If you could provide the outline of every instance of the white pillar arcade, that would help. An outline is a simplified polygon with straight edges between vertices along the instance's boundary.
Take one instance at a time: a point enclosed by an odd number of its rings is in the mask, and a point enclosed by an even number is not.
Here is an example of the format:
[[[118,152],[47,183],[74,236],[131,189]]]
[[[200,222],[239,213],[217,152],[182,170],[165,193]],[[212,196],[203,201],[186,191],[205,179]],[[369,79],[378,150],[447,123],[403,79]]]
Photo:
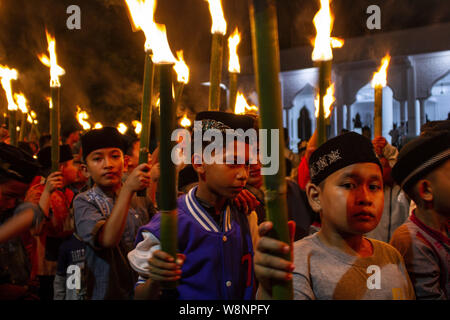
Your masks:
[[[425,104],[426,100],[422,98],[420,99],[419,99],[420,117],[420,126],[422,126],[426,121],[426,119]]]
[[[408,128],[407,137],[415,137],[419,135],[420,125],[420,114],[418,105],[416,99],[416,81],[415,76],[414,65],[407,69],[407,85],[408,107]]]
[[[352,124],[352,118],[351,109],[351,105],[347,105],[346,108],[346,129],[350,131],[351,131],[353,127]]]
[[[389,134],[393,127],[393,93],[391,89],[387,87],[384,87],[382,93],[382,136],[385,137],[388,142],[391,143],[391,137]]]
[[[345,128],[345,124],[344,111],[345,106],[343,105],[339,105],[341,106],[336,106],[336,125],[337,125],[336,129],[337,133],[335,134],[339,135],[340,134],[342,129]]]
[[[406,121],[406,102],[407,101],[403,100],[399,102],[400,104],[400,121],[399,126],[402,122],[405,123]]]

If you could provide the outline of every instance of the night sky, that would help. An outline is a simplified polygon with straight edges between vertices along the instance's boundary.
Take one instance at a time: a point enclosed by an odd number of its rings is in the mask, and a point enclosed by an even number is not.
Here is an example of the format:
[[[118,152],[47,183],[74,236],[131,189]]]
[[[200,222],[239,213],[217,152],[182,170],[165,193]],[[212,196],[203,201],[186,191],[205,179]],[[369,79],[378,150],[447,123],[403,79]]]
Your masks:
[[[62,78],[62,125],[73,119],[77,103],[91,114],[91,120],[113,125],[120,121],[129,121],[140,118],[141,89],[144,58],[144,36],[142,32],[132,33],[124,0],[0,0],[0,64],[16,68],[19,73],[19,81],[13,81],[14,92],[23,91],[41,120],[41,131],[48,131],[48,105],[45,99],[49,94],[49,69],[40,63],[36,56],[40,53],[47,53],[45,27],[56,36],[58,62],[67,72]],[[334,0],[331,5],[335,18],[333,36],[347,38],[422,26],[450,21],[450,7],[447,0]],[[209,66],[211,21],[207,2],[203,0],[159,0],[155,18],[156,22],[166,24],[169,40],[173,53],[183,48],[185,59],[191,70],[191,82],[185,90],[184,104],[192,110],[197,109],[196,101],[199,94],[207,94],[207,90],[199,90],[201,71]],[[280,49],[309,45],[310,40],[316,35],[312,20],[319,7],[319,0],[277,0]],[[251,55],[250,31],[247,0],[222,0],[229,35],[237,25],[242,33],[242,40],[238,50],[241,56]],[[382,30],[368,30],[366,26],[366,7],[375,3],[381,7]],[[67,30],[66,21],[69,16],[66,12],[67,6],[76,4],[81,8],[81,30]],[[6,100],[2,90],[0,105],[6,105]],[[224,56],[224,69],[227,68],[227,55]]]

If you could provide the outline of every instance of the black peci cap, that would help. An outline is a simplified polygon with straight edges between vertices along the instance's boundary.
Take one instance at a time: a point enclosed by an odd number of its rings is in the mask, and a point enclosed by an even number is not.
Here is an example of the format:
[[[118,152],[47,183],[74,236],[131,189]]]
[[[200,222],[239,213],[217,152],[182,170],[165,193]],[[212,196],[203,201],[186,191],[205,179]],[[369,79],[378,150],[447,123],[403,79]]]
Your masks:
[[[104,148],[118,148],[122,150],[125,155],[126,149],[126,145],[125,140],[115,127],[104,127],[100,129],[94,129],[89,131],[81,137],[82,151],[84,161],[90,153],[96,150]]]
[[[309,161],[309,166],[311,182],[318,185],[330,175],[338,170],[353,164],[360,163],[376,163],[382,171],[381,165],[374,151],[372,143],[369,139],[355,132],[348,132],[331,139],[324,143],[311,154]]]
[[[0,173],[5,176],[18,181],[26,183],[30,183],[34,177],[38,174],[40,167],[39,163],[28,153],[18,148],[5,143],[0,143]]]
[[[415,182],[441,164],[446,160],[450,158],[450,132],[446,131],[436,135],[426,136],[421,136],[409,142],[400,150],[397,161],[392,170],[392,176],[396,183],[400,185],[403,189],[407,189]]]

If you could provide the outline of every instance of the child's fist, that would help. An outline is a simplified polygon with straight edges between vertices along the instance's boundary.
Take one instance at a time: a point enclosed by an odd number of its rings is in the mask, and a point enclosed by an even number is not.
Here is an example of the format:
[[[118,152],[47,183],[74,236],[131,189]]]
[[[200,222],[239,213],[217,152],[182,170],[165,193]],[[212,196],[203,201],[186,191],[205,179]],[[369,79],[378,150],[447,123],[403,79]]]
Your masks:
[[[264,289],[268,292],[270,292],[273,281],[287,281],[292,279],[292,272],[294,269],[292,262],[279,257],[281,255],[288,254],[292,248],[289,245],[285,243],[267,236],[268,232],[274,227],[271,221],[260,223],[259,230],[260,238],[256,246],[254,261],[255,265],[255,274]],[[296,225],[290,222],[289,227],[291,242],[292,244],[293,235]]]
[[[61,172],[60,171],[56,171],[52,173],[47,177],[47,178],[44,191],[50,193],[51,193],[57,189],[62,188],[63,188],[63,177]]]
[[[177,254],[176,260],[169,254],[161,250],[156,250],[153,254],[149,261],[149,278],[156,281],[176,281],[180,279],[182,273],[181,268],[183,264],[185,259],[185,255],[181,254]]]
[[[132,191],[138,191],[146,188],[149,186],[150,178],[150,167],[148,164],[144,163],[136,167],[132,172],[127,179],[125,183],[125,186],[129,188]]]

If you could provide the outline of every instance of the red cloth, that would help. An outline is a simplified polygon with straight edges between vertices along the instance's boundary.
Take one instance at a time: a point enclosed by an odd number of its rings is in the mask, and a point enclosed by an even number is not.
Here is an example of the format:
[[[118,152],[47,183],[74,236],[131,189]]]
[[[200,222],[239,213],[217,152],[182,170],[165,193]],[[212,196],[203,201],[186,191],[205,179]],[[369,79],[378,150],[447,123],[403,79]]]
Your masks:
[[[309,169],[308,164],[306,160],[306,157],[303,157],[298,167],[298,183],[299,187],[303,190],[307,189],[306,188],[307,183],[310,181]]]
[[[70,206],[74,197],[74,192],[67,188],[64,190],[55,190],[50,197],[50,208],[53,214],[51,219],[44,226],[41,233],[35,236],[22,237],[25,241],[26,247],[29,254],[32,266],[31,275],[30,279],[34,279],[36,275],[45,272],[45,250],[46,240],[47,236],[62,238],[65,238],[73,233],[73,226],[70,222]],[[36,177],[33,181],[30,186],[38,185],[36,188],[42,193],[45,187],[45,184],[41,184],[41,177]]]

